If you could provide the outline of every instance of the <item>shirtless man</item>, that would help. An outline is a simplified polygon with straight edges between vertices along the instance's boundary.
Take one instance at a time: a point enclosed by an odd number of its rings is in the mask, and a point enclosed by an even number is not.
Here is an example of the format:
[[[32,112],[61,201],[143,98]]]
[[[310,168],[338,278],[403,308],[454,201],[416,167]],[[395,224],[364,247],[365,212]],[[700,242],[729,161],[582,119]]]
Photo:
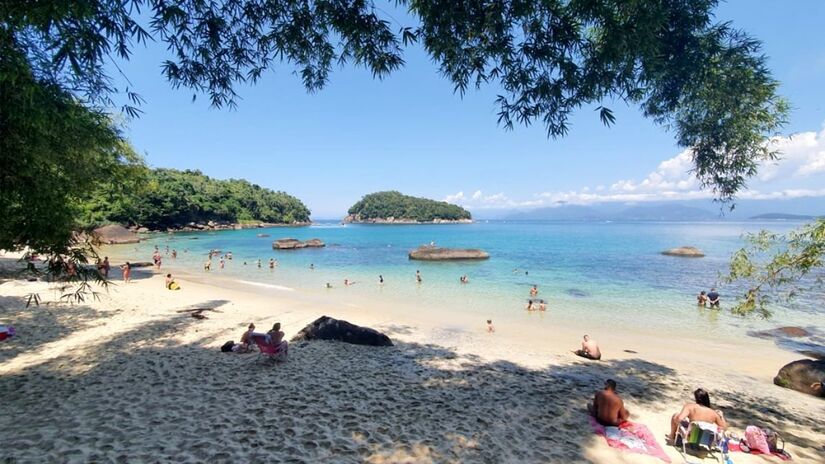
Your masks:
[[[624,407],[623,402],[616,392],[616,382],[611,379],[605,380],[605,388],[595,394],[593,403],[588,404],[588,411],[599,423],[605,426],[618,426],[629,419],[629,413]]]
[[[538,295],[538,292],[537,285],[533,285],[530,291],[530,296],[534,296],[533,297]]]
[[[590,359],[597,360],[601,359],[601,353],[598,344],[595,340],[590,339],[589,335],[584,335],[581,349],[574,351],[576,355]]]
[[[677,429],[682,421],[686,421],[690,422],[699,421],[716,424],[721,433],[727,426],[726,422],[721,412],[712,409],[710,404],[709,395],[705,390],[699,388],[694,392],[695,402],[686,404],[679,413],[673,415],[671,421],[671,431],[668,439],[673,443]]]

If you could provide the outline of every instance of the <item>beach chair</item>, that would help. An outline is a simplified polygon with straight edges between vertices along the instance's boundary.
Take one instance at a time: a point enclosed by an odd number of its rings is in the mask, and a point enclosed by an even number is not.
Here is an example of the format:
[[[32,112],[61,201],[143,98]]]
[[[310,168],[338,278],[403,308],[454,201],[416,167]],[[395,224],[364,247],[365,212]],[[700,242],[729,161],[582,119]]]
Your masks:
[[[683,454],[687,454],[689,449],[693,451],[709,455],[718,461],[719,459],[714,453],[721,450],[721,446],[724,436],[720,433],[716,424],[699,421],[694,421],[686,424],[683,422],[678,429],[676,435],[675,446],[681,446]]]
[[[287,347],[287,344],[277,344],[273,343],[268,335],[254,333],[251,338],[254,344],[257,345],[259,352],[256,358],[256,362],[263,358],[273,361],[286,361],[288,353],[288,349],[281,349],[281,346]]]

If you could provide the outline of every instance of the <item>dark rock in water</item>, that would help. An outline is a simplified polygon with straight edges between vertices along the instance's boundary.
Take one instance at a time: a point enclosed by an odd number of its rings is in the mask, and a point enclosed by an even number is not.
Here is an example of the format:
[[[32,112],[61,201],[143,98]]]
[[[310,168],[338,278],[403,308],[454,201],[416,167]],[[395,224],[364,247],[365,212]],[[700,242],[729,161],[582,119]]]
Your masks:
[[[306,248],[317,248],[324,247],[325,243],[319,239],[316,238],[305,241],[301,241],[293,238],[284,238],[273,241],[272,245],[273,249],[282,250],[290,250]]]
[[[408,257],[412,260],[439,261],[460,260],[480,260],[489,258],[489,254],[483,250],[475,249],[460,249],[442,248],[431,246],[422,246],[415,250],[410,251]]]
[[[681,247],[670,249],[662,252],[663,255],[681,257],[694,257],[696,258],[705,256],[704,252],[697,248],[688,246]]]
[[[392,341],[384,334],[373,329],[365,327],[361,327],[342,320],[338,320],[327,316],[322,316],[302,329],[296,336],[292,338],[292,342],[316,340],[335,340],[353,344],[375,346],[393,346]]]
[[[587,292],[579,289],[572,288],[565,290],[565,293],[571,296],[578,298],[585,298],[590,296],[591,295]]]
[[[799,391],[808,394],[820,397],[825,397],[825,386],[821,383],[825,382],[825,360],[812,360],[806,359],[792,362],[782,367],[774,379],[774,383],[779,386]]]
[[[133,268],[149,267],[153,267],[155,263],[149,262],[132,262],[134,263],[130,263],[130,267]]]
[[[812,333],[804,328],[792,326],[787,326],[768,330],[755,332],[751,332],[751,335],[761,338],[782,338],[789,337],[793,338],[804,337],[808,337],[812,335]]]

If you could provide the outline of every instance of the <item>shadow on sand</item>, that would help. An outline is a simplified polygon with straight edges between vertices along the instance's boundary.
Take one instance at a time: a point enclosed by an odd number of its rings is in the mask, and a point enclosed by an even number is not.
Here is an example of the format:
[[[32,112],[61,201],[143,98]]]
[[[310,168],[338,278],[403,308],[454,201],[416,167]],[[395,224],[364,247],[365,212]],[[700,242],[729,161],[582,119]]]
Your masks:
[[[434,345],[402,343],[384,349],[327,342],[302,342],[290,347],[290,362],[275,365],[253,363],[254,355],[220,354],[213,335],[182,344],[175,335],[191,332],[202,322],[179,312],[117,334],[90,346],[78,346],[37,364],[10,369],[8,364],[18,355],[71,336],[103,316],[85,305],[10,313],[23,329],[13,343],[0,344],[0,397],[4,398],[0,426],[4,452],[14,462],[118,461],[189,462],[590,462],[588,450],[598,439],[591,433],[584,406],[606,377],[616,379],[632,413],[635,406],[657,411],[683,402],[688,389],[677,382],[675,372],[668,367],[640,359],[577,363],[533,370],[508,361],[489,362]],[[780,430],[784,421],[799,421],[824,434],[823,426],[810,416],[766,406],[757,394],[723,398],[740,408],[729,419],[740,423],[755,415]],[[819,443],[795,442],[815,458]],[[208,301],[186,308],[219,306],[220,301]]]

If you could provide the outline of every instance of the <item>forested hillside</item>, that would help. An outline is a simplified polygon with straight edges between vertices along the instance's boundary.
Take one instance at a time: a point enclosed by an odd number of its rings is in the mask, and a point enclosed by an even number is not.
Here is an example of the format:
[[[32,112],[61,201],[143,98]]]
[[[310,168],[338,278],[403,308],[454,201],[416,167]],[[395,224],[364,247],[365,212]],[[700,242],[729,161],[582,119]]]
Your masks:
[[[155,229],[180,227],[192,222],[203,223],[210,221],[242,222],[253,221],[289,224],[310,221],[310,211],[300,200],[283,192],[276,192],[240,179],[221,180],[210,178],[199,171],[166,169],[151,169],[135,175],[125,183],[109,183],[96,190],[92,197],[82,205],[84,225],[93,226],[114,222],[126,225],[137,225]]]

